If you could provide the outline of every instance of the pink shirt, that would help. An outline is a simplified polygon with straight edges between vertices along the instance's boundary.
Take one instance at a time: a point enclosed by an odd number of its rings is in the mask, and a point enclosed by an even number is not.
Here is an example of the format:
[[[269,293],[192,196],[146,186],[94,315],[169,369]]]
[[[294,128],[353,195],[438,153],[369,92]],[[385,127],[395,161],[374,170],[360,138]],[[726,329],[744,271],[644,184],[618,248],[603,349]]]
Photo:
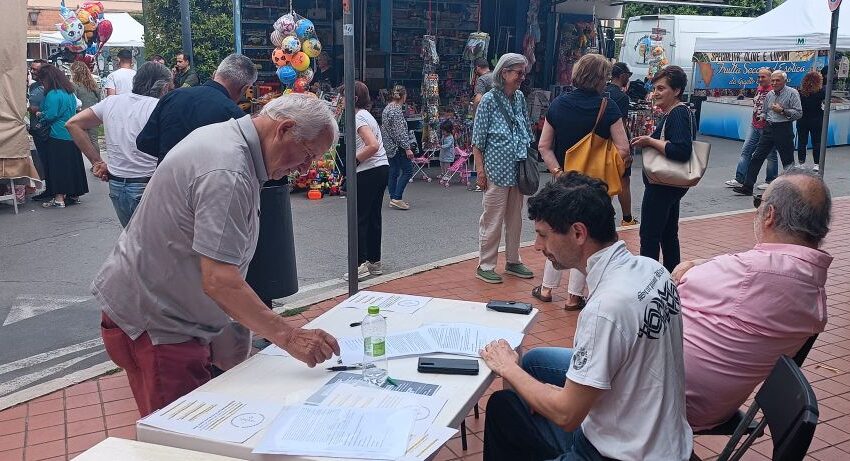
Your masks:
[[[724,423],[745,401],[756,386],[764,380],[781,354],[793,356],[810,336],[823,331],[827,320],[825,283],[829,266],[833,258],[825,252],[798,245],[784,244],[760,244],[747,252],[719,256],[689,270],[678,287],[683,312],[687,418],[695,432]]]

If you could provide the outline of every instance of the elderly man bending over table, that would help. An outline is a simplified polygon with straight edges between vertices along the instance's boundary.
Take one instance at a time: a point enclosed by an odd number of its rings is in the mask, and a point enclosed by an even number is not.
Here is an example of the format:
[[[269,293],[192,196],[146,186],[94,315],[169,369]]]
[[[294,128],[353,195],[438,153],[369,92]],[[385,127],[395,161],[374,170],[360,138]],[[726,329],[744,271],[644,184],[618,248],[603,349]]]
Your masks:
[[[828,231],[831,211],[831,199],[829,189],[817,174],[795,166],[772,182],[765,193],[755,218],[754,228],[757,245],[750,251],[679,264],[672,275],[678,282],[683,314],[686,391],[688,420],[695,431],[709,429],[727,421],[745,401],[755,387],[766,378],[780,355],[793,356],[811,335],[823,332],[827,319],[825,283],[832,256],[819,249]]]
[[[295,169],[306,168],[337,141],[337,122],[323,101],[305,94],[285,95],[267,104],[255,119],[248,116],[199,128],[174,147],[153,174],[131,224],[124,232],[93,282],[92,291],[102,305],[102,334],[109,357],[127,371],[132,392],[143,416],[163,407],[210,380],[210,363],[221,364],[224,368],[247,357],[250,334],[230,318],[265,337],[311,367],[339,353],[337,341],[325,331],[293,328],[265,306],[244,279],[258,241],[260,188],[269,178],[280,179]]]
[[[570,171],[529,200],[529,216],[535,221],[536,249],[543,252],[558,270],[576,268],[586,275],[590,297],[578,318],[573,349],[539,347],[528,352],[518,366],[517,355],[504,340],[492,343],[480,352],[487,365],[515,389],[495,392],[488,401],[484,439],[484,460],[634,460],[688,460],[692,450],[692,434],[685,417],[684,384],[682,350],[682,321],[676,288],[665,268],[655,260],[630,254],[623,241],[617,241],[614,210],[604,182]]]

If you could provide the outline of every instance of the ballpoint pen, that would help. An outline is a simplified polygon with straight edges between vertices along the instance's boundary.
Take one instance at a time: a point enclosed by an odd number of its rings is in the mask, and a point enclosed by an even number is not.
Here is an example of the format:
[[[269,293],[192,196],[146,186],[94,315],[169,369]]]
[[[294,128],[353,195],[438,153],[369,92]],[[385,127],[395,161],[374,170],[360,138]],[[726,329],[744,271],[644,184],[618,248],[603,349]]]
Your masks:
[[[362,366],[360,365],[348,366],[341,365],[337,365],[339,366],[328,367],[327,370],[330,371],[341,371],[358,370],[362,370]]]
[[[388,376],[386,379],[386,382],[393,386],[398,387],[398,386],[397,382],[393,380],[393,379]]]

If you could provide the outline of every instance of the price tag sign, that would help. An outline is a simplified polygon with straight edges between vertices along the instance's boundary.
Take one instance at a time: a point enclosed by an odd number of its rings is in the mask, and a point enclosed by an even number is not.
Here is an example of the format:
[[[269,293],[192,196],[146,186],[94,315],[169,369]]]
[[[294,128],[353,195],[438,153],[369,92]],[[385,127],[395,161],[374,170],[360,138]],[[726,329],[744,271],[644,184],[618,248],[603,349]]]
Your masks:
[[[827,0],[828,6],[830,10],[831,11],[835,11],[840,6],[841,2],[841,0]]]

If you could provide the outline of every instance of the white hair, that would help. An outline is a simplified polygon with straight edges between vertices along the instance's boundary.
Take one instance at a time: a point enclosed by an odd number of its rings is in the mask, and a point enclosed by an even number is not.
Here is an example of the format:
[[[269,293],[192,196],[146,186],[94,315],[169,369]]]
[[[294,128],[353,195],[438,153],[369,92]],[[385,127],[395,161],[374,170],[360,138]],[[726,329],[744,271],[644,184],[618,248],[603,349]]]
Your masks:
[[[498,89],[503,89],[504,85],[504,79],[502,75],[502,71],[517,65],[523,65],[524,69],[528,67],[528,61],[523,55],[515,53],[506,53],[500,57],[493,71],[493,86]]]
[[[258,72],[253,62],[248,57],[235,53],[229,55],[221,61],[215,72],[214,76],[223,79],[240,88],[254,84],[258,77]]]
[[[779,76],[783,78],[783,80],[787,82],[788,79],[787,74],[787,73],[781,70],[774,70],[771,75],[774,76]]]
[[[291,119],[296,121],[295,134],[301,140],[313,139],[322,134],[328,132],[332,135],[331,144],[335,144],[339,135],[338,125],[335,117],[326,102],[312,95],[294,93],[283,95],[266,104],[260,114],[276,120]]]

